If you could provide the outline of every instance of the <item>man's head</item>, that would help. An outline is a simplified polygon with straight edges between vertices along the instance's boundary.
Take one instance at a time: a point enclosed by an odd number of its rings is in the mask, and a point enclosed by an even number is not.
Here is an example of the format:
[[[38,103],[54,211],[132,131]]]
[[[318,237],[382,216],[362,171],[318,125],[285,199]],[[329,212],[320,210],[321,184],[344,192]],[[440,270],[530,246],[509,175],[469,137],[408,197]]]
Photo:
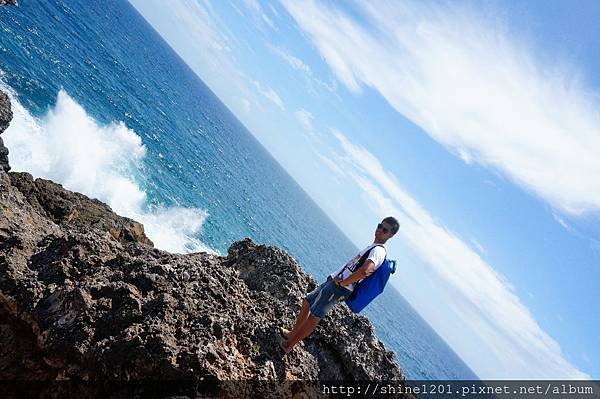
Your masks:
[[[381,223],[378,224],[375,234],[375,242],[380,243],[384,243],[390,238],[395,235],[399,228],[399,222],[395,218],[390,216],[383,219]]]

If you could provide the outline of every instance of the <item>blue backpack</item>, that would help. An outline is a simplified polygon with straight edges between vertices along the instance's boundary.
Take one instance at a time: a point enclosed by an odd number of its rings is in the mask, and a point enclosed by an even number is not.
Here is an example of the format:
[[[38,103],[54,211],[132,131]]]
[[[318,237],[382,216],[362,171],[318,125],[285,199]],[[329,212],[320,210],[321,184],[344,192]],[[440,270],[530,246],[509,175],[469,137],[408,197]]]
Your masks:
[[[390,275],[395,272],[396,262],[395,260],[389,260],[385,258],[381,266],[377,268],[373,274],[356,284],[352,293],[345,302],[353,312],[358,313],[362,311],[376,297],[382,293],[389,279]],[[357,264],[355,270],[362,266],[368,257],[371,251],[374,247],[365,252]]]

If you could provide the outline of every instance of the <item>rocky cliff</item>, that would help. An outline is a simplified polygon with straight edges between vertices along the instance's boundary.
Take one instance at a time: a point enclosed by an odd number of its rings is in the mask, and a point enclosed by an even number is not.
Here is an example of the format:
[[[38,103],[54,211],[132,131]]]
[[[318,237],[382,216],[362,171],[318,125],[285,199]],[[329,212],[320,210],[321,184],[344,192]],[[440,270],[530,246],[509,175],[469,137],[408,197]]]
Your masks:
[[[234,243],[225,257],[203,253],[177,255],[156,249],[147,237],[141,224],[113,213],[109,206],[46,180],[33,178],[27,173],[10,172],[6,149],[0,140],[0,380],[70,380],[103,381],[157,380],[214,381],[213,388],[221,392],[232,391],[225,381],[267,381],[276,384],[268,389],[259,383],[253,388],[283,396],[288,388],[277,383],[288,380],[402,380],[403,376],[394,356],[375,336],[371,324],[366,318],[355,315],[344,305],[335,308],[308,339],[287,356],[283,356],[276,343],[277,327],[291,325],[300,306],[302,296],[316,285],[316,281],[304,272],[298,263],[283,250],[254,243],[249,239]],[[8,97],[2,93],[0,97],[0,134],[7,126],[12,116]]]

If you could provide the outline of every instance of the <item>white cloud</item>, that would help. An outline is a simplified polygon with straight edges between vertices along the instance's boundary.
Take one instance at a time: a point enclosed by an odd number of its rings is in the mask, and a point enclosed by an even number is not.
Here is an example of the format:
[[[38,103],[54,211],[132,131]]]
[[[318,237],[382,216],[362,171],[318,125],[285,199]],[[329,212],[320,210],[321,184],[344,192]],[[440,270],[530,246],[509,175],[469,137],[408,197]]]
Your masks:
[[[348,177],[347,175],[335,160],[339,158],[334,156],[333,158],[324,155],[318,152],[315,152],[323,164],[324,164],[334,173],[336,182],[340,182],[339,178],[344,178]]]
[[[271,88],[269,87],[264,88],[258,81],[254,81],[254,84],[258,92],[259,93],[272,102],[277,106],[283,111],[285,111],[285,107],[283,102],[279,95]]]
[[[243,110],[247,113],[249,113],[251,110],[251,102],[246,98],[240,98]]]
[[[473,238],[472,237],[471,241],[475,247],[478,252],[483,255],[487,255],[487,251],[486,250],[483,246],[477,239]]]
[[[244,3],[247,9],[251,11],[257,23],[257,27],[262,30],[264,24],[268,25],[272,29],[276,31],[278,30],[277,26],[273,22],[263,10],[261,6],[257,0],[244,0]]]
[[[590,378],[565,359],[557,342],[541,329],[530,312],[521,302],[510,283],[455,234],[436,221],[423,207],[404,190],[393,175],[385,170],[376,157],[366,149],[355,145],[341,132],[334,130],[334,134],[345,154],[338,160],[345,160],[343,171],[352,176],[366,197],[366,201],[376,214],[397,215],[401,225],[399,233],[403,242],[424,261],[430,275],[441,282],[439,286],[448,299],[446,306],[456,307],[462,334],[443,336],[447,341],[481,378],[531,379],[542,378]],[[483,344],[474,351],[469,337],[474,335]],[[439,333],[444,335],[444,328],[436,328],[436,320],[429,320]]]
[[[583,88],[576,72],[555,66],[561,61],[542,62],[524,47],[516,44],[497,21],[489,21],[453,3],[429,5],[419,2],[357,2],[371,28],[367,28],[343,13],[323,3],[310,0],[305,2],[283,0],[284,6],[314,43],[339,80],[352,91],[359,92],[364,85],[378,90],[393,107],[466,162],[479,164],[502,173],[526,189],[535,193],[558,209],[573,214],[600,211],[600,140],[600,119],[597,96]]]
[[[277,31],[278,29],[276,25],[273,22],[267,15],[263,13],[262,16],[263,21],[269,25],[273,30]]]
[[[244,3],[246,7],[254,12],[258,12],[257,13],[262,11],[262,9],[260,5],[257,0],[244,0]]]
[[[295,115],[297,119],[306,131],[313,132],[314,128],[312,122],[314,118],[312,114],[309,112],[303,109],[300,110],[295,112]]]
[[[279,17],[279,13],[273,5],[269,3],[269,7],[271,11],[274,15],[274,16]]]
[[[303,61],[286,50],[278,47],[270,46],[271,51],[275,54],[279,56],[289,64],[292,68],[300,71],[305,73],[310,76],[312,76],[312,72],[309,66],[303,62]]]
[[[301,59],[290,52],[290,51],[283,48],[269,45],[270,50],[286,62],[293,69],[303,73],[308,85],[308,91],[316,95],[324,90],[336,96],[337,96],[337,82],[333,79],[328,83],[314,76],[313,72],[309,65],[307,64]]]
[[[574,233],[575,231],[572,227],[567,224],[563,218],[553,213],[553,217],[557,223],[558,223],[566,230],[571,233]]]

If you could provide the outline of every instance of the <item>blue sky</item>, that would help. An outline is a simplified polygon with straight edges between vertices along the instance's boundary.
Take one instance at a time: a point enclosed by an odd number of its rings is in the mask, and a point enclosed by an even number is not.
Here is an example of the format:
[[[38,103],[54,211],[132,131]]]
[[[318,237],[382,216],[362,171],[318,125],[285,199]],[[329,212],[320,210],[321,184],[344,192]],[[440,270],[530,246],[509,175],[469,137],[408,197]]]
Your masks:
[[[399,260],[400,269],[393,282],[400,292],[481,378],[600,378],[600,319],[598,315],[600,266],[600,106],[600,56],[600,7],[596,1],[578,1],[576,10],[566,1],[359,2],[171,0],[167,9],[159,0],[129,0],[340,227],[360,248],[372,240],[373,227],[381,217],[393,214],[401,221],[401,230],[389,245],[389,254]]]

